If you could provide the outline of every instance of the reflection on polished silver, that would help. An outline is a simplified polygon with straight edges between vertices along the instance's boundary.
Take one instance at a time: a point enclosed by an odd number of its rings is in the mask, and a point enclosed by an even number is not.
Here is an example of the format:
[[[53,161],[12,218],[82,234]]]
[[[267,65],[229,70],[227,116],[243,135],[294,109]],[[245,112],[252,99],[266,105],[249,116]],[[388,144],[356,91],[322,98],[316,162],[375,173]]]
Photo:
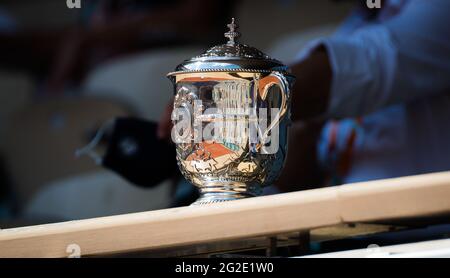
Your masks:
[[[236,39],[239,35],[234,18],[228,26],[230,30],[224,34],[228,39],[228,43],[212,47],[203,54],[185,61],[177,67],[176,71],[168,74],[169,78],[174,82],[175,94],[173,121],[175,126],[172,134],[176,143],[178,165],[185,178],[199,188],[202,197],[193,204],[203,204],[233,200],[259,195],[263,187],[273,183],[282,170],[287,150],[287,133],[290,122],[290,88],[294,80],[287,67],[280,62],[271,58],[255,48],[238,43]]]

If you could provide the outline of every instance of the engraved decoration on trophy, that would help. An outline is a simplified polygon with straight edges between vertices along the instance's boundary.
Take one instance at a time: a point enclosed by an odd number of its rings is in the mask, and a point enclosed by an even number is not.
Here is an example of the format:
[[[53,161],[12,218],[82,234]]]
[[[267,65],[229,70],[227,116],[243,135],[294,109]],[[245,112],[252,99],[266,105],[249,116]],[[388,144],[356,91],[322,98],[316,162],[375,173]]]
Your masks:
[[[294,81],[294,77],[290,75],[287,66],[252,47],[236,42],[240,35],[237,31],[237,25],[233,18],[225,35],[228,39],[227,43],[215,46],[200,55],[185,61],[176,67],[175,71],[168,74],[174,85],[175,97],[172,119],[174,123],[172,138],[176,144],[178,166],[185,178],[199,188],[201,196],[194,204],[203,204],[240,199],[260,195],[262,187],[272,184],[281,172],[287,151],[287,133],[290,122],[290,88]]]

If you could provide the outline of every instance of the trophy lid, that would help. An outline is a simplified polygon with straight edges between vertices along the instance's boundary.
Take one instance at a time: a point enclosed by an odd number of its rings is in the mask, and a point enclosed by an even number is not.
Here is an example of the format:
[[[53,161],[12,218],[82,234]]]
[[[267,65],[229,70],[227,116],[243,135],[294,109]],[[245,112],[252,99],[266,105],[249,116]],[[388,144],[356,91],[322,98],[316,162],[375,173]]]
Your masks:
[[[185,61],[176,67],[175,71],[168,74],[168,77],[182,73],[207,72],[269,72],[278,71],[284,73],[288,71],[288,67],[277,60],[271,58],[267,55],[256,48],[243,44],[238,43],[237,39],[241,34],[236,30],[238,26],[235,22],[233,17],[231,23],[227,25],[230,30],[224,34],[228,40],[227,44],[217,45],[209,49],[201,55],[192,58]]]

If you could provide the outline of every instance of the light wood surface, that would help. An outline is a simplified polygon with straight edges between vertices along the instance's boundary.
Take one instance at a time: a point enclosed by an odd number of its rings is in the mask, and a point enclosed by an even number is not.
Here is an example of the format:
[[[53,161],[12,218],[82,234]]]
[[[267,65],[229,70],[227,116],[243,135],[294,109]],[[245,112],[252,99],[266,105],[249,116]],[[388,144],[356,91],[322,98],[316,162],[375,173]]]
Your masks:
[[[433,240],[421,242],[386,246],[370,246],[370,248],[352,250],[348,251],[335,252],[315,255],[305,256],[303,257],[316,258],[450,258],[450,239],[441,239],[439,240]]]
[[[380,221],[442,215],[450,215],[450,172],[437,173],[359,183],[334,187],[252,198],[243,200],[201,206],[176,208],[75,221],[2,230],[0,232],[0,257],[68,257],[67,247],[72,244],[78,244],[82,256],[93,255],[102,255],[185,246],[204,243],[273,235],[283,233],[303,231],[346,223]]]

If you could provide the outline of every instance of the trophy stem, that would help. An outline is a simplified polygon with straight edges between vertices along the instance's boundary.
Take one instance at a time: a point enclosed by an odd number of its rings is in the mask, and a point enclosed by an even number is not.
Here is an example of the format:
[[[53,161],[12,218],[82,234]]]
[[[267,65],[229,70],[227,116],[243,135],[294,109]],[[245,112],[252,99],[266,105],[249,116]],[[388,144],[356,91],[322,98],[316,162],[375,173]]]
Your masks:
[[[244,183],[235,182],[231,182],[223,183],[216,182],[212,183],[203,185],[200,189],[200,198],[195,201],[192,205],[202,205],[220,202],[229,201],[258,196],[261,192],[261,189],[259,185],[255,185],[251,186]]]

